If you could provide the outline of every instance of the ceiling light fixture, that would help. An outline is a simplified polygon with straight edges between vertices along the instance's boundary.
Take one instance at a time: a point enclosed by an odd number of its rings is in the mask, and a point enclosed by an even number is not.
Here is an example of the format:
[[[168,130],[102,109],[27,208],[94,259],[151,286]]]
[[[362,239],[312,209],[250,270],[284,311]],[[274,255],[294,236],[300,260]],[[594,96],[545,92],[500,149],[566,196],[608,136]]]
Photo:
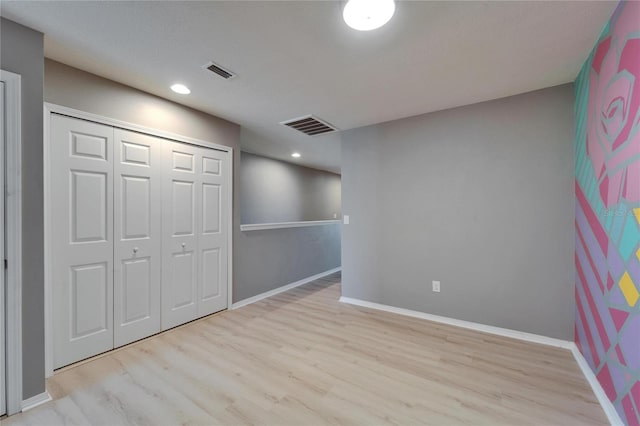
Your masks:
[[[190,89],[186,86],[182,84],[173,84],[170,89],[177,93],[182,94],[189,94],[191,93]]]
[[[290,155],[295,158],[300,158],[301,156],[301,154],[297,152],[295,152]]]
[[[368,31],[379,28],[387,23],[393,17],[395,10],[395,4],[394,0],[349,0],[345,6],[343,12],[343,17],[348,26],[359,31]]]

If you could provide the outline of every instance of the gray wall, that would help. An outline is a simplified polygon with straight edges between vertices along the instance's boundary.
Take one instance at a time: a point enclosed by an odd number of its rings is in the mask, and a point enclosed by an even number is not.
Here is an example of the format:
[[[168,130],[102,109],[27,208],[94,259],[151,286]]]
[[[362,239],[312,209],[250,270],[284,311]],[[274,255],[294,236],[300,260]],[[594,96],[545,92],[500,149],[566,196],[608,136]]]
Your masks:
[[[153,95],[80,70],[46,58],[45,63],[45,101],[104,116],[178,134],[238,148],[240,127],[236,124]]]
[[[42,105],[43,97],[43,34],[0,17],[0,68],[21,75],[22,93],[22,223],[22,250],[23,268],[22,277],[23,359],[23,395],[25,399],[41,393],[45,391],[44,370],[44,288],[43,201],[42,149],[43,133]]]
[[[341,192],[340,176],[336,174],[301,166],[248,153],[242,152],[241,157],[240,180],[240,189],[241,223],[245,224],[254,223],[268,223],[298,221],[324,220],[340,218]]]
[[[233,300],[236,302],[338,267],[341,262],[341,224],[323,226],[242,232],[237,229],[235,241],[237,251]],[[340,218],[340,176],[335,174],[292,164],[243,152],[241,157],[240,178],[240,206],[242,223],[270,223],[277,222],[333,219],[334,212]]]
[[[343,213],[350,216],[350,224],[343,228],[343,295],[349,297],[460,319],[564,339],[572,340],[574,303],[573,296],[573,90],[570,84],[522,95],[352,130],[343,134],[342,157]],[[431,280],[441,280],[441,293],[432,293]]]
[[[338,267],[341,261],[340,244],[341,237],[340,232],[340,224],[313,227],[295,228],[242,232],[236,240],[238,252],[238,266],[235,272],[236,285],[234,289],[233,300],[236,302]]]

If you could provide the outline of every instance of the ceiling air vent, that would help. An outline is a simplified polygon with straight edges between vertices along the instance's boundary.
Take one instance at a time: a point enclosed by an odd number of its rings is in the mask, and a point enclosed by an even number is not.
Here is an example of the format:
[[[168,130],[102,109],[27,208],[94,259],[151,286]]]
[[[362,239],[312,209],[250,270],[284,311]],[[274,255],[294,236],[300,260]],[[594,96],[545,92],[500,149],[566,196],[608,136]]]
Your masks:
[[[306,116],[281,122],[281,124],[301,132],[309,136],[314,136],[336,131],[339,130],[338,129],[327,123],[311,115]]]
[[[209,62],[203,66],[203,68],[212,72],[226,79],[230,79],[235,77],[236,75],[230,71],[225,69],[218,65],[212,62]]]

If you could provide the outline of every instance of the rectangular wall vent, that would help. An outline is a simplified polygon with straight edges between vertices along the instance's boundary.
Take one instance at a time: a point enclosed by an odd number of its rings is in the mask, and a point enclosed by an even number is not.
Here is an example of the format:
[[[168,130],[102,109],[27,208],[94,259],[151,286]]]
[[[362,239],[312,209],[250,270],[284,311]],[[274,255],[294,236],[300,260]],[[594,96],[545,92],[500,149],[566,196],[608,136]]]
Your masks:
[[[306,116],[281,122],[281,124],[301,132],[309,136],[314,136],[336,131],[338,130],[337,128],[324,121],[317,118],[311,115]]]
[[[220,76],[226,79],[230,79],[235,77],[236,75],[232,72],[223,68],[220,66],[212,62],[209,62],[203,66],[203,68]]]

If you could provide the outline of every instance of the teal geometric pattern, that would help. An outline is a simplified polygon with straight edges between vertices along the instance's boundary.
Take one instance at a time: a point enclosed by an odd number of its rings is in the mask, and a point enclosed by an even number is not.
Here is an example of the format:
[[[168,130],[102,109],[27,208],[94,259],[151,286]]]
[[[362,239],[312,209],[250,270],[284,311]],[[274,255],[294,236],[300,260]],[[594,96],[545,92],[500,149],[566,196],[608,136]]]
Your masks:
[[[575,81],[575,114],[576,130],[575,137],[576,251],[575,255],[576,281],[575,297],[576,301],[575,341],[623,421],[629,425],[640,426],[640,2],[621,2],[603,31],[599,40]]]

